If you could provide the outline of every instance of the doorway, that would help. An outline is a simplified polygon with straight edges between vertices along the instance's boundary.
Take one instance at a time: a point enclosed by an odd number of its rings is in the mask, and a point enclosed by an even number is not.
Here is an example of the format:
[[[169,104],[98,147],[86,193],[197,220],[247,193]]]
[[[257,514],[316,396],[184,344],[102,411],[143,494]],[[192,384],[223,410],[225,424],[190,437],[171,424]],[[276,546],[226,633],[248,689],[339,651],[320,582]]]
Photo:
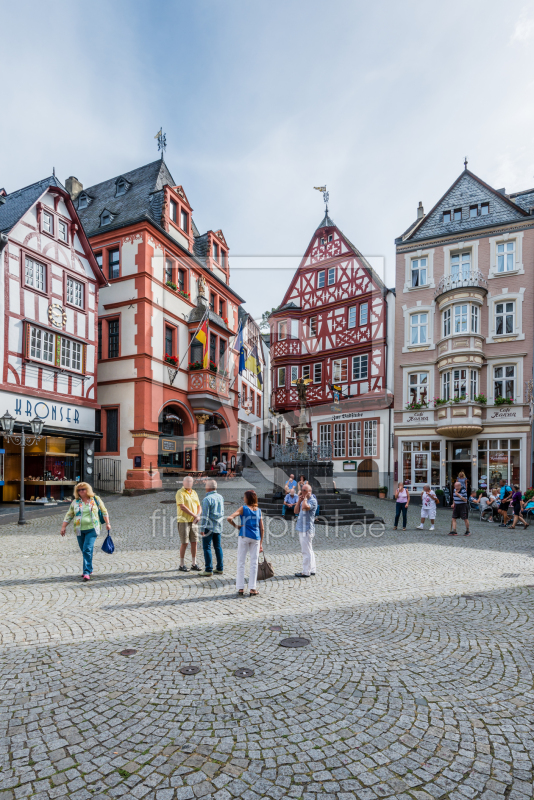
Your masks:
[[[466,486],[468,498],[473,487],[472,482],[472,464],[471,460],[472,446],[472,441],[451,441],[447,442],[447,484],[452,498],[453,484],[462,471],[466,477]]]

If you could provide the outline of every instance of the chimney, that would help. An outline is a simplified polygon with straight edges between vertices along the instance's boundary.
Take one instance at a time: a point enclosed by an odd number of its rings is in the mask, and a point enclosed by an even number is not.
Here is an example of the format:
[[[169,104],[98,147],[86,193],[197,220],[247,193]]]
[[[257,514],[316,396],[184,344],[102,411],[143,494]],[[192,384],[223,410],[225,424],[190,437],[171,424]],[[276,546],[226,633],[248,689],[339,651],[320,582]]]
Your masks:
[[[417,219],[421,219],[423,218],[425,214],[423,206],[422,201],[419,201],[419,205],[417,211]]]
[[[65,186],[67,190],[71,196],[72,200],[75,200],[82,190],[83,186],[81,182],[79,182],[77,178],[73,176],[70,177],[65,180]]]

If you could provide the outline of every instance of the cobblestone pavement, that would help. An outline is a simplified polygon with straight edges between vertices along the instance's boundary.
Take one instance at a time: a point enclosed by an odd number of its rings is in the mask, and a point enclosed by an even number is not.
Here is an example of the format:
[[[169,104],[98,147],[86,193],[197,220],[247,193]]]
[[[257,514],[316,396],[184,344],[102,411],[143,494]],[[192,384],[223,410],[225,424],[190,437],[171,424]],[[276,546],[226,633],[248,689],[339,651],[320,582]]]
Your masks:
[[[439,510],[436,531],[417,531],[418,509],[411,509],[408,532],[392,531],[392,503],[359,498],[388,521],[384,533],[319,529],[316,539],[318,573],[307,581],[293,578],[300,566],[297,537],[275,521],[266,548],[277,577],[260,585],[259,598],[235,597],[236,537],[225,538],[225,575],[208,579],[177,572],[179,539],[171,525],[172,493],[109,500],[116,550],[112,557],[96,550],[94,579],[86,586],[80,581],[81,559],[74,536],[59,537],[60,515],[34,520],[23,529],[12,523],[0,528],[0,798],[146,798],[150,800],[293,798],[312,800],[360,798],[526,800],[533,796],[533,656],[534,572],[532,528],[512,532],[472,520],[472,537],[448,537],[450,511]],[[229,512],[241,501],[243,484],[222,484]],[[296,650],[278,646],[287,636],[306,636],[311,644]],[[178,671],[183,665],[199,665],[200,673],[186,677]],[[235,677],[235,669],[254,669],[252,678]]]

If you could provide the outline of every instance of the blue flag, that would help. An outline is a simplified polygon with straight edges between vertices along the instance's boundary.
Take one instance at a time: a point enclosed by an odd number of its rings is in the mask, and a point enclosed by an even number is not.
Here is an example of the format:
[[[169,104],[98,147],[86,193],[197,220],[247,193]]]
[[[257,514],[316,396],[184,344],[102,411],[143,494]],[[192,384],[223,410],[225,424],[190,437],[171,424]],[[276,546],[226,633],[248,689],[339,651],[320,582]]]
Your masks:
[[[245,370],[245,350],[243,338],[243,329],[241,324],[240,326],[237,338],[237,348],[239,352],[239,366],[238,371],[241,375]]]

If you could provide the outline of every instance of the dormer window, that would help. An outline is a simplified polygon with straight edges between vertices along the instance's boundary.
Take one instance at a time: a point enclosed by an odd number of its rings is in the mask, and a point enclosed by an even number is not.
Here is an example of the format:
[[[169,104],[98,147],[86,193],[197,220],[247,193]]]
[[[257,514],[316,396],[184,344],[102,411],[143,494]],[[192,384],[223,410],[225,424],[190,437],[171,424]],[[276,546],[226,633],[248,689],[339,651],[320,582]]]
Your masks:
[[[480,214],[481,216],[488,215],[489,213],[489,202],[486,202],[481,204],[480,210]]]
[[[104,210],[101,215],[100,218],[100,225],[103,226],[110,224],[113,218],[112,214],[107,210]]]
[[[212,251],[213,259],[216,261],[218,261],[219,249],[217,243],[214,242],[213,245]]]
[[[451,211],[447,211],[443,212],[443,223],[450,223],[451,221]]]
[[[182,230],[186,233],[188,233],[188,222],[189,216],[187,212],[182,209],[181,212],[181,226]]]
[[[169,212],[171,220],[176,223],[177,221],[177,207],[178,209],[177,203],[173,200],[171,198],[170,203],[170,208]]]
[[[462,209],[460,208],[458,208],[454,210],[454,221],[461,221],[462,217]]]
[[[119,196],[125,194],[127,190],[127,183],[124,178],[119,178],[116,183],[116,196]]]
[[[88,197],[85,193],[81,193],[79,196],[78,201],[78,209],[83,209],[87,207],[88,205]]]

